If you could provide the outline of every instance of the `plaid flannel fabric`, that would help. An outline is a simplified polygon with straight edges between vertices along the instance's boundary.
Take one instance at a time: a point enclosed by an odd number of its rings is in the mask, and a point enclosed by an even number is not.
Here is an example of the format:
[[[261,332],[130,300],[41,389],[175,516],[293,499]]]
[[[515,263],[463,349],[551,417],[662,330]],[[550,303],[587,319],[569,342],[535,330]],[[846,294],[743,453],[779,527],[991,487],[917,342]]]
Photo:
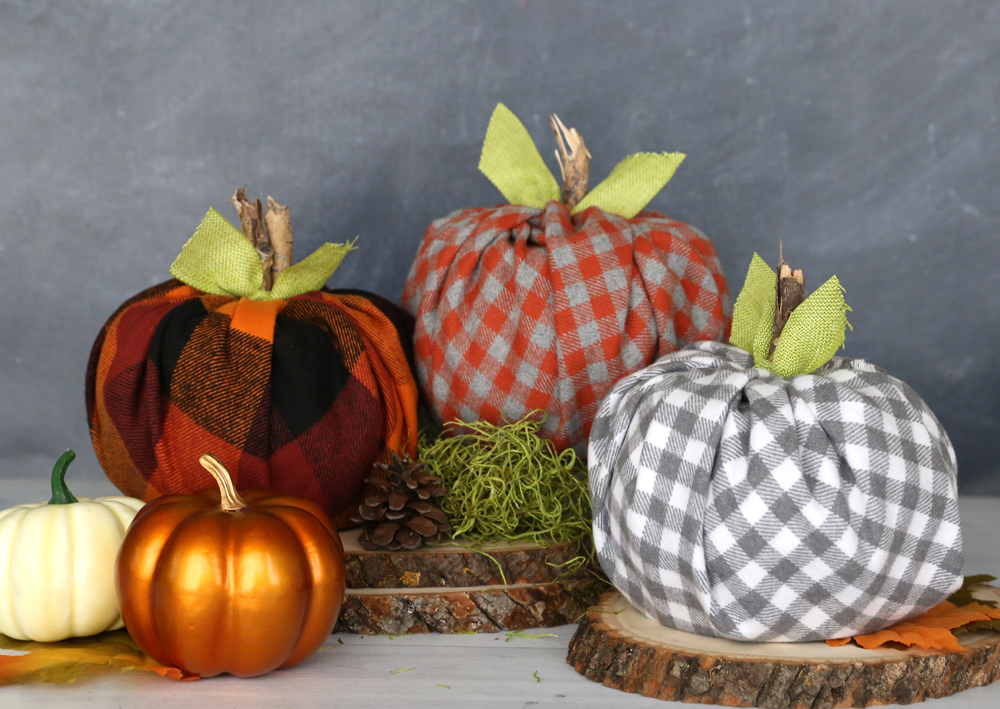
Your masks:
[[[412,319],[397,306],[375,295],[356,291],[313,291],[287,300],[259,301],[206,294],[173,280],[144,291],[122,305],[103,327],[94,344],[87,372],[86,405],[95,452],[109,479],[126,494],[149,501],[163,494],[190,493],[216,484],[197,462],[202,453],[212,452],[227,466],[238,489],[262,488],[311,498],[340,524],[353,511],[375,460],[390,461],[390,452],[405,448],[415,456],[417,392],[404,344],[412,338]]]
[[[406,283],[402,305],[416,317],[415,345],[418,382],[437,419],[500,422],[520,419],[537,408],[546,412],[542,433],[561,448],[584,445],[600,401],[618,379],[691,341],[725,338],[732,316],[727,288],[715,250],[707,238],[691,226],[648,211],[628,220],[593,207],[571,217],[564,205],[552,201],[543,209],[511,205],[461,210],[435,222],[428,228]]]
[[[643,613],[664,625],[691,632],[747,641],[813,641],[873,632],[934,606],[961,585],[963,565],[954,452],[946,433],[925,403],[904,383],[862,360],[837,357],[814,373],[785,379],[753,366],[753,356],[730,345],[702,341],[618,382],[602,403],[589,440],[589,470],[594,512],[594,537],[600,563],[619,590]]]

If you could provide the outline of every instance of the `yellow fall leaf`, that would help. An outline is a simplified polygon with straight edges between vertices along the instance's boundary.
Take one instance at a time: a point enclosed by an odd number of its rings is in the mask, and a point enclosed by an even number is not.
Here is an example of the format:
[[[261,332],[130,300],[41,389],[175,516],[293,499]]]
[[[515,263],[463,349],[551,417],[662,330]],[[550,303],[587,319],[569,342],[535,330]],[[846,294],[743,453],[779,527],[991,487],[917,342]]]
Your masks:
[[[189,675],[177,668],[161,666],[144,653],[125,630],[118,630],[84,638],[75,638],[60,642],[48,643],[15,640],[0,634],[0,649],[28,653],[19,655],[0,655],[0,686],[15,683],[24,683],[37,678],[45,682],[58,683],[72,682],[80,676],[116,668],[123,672],[134,670],[152,671],[162,676],[184,681],[200,679],[197,675]]]

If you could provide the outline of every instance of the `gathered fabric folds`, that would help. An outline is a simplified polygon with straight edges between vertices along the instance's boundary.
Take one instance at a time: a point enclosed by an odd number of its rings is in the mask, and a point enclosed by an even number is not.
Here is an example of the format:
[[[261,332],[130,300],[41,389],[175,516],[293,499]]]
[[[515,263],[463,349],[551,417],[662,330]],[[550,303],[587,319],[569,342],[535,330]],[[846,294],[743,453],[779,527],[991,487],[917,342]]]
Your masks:
[[[496,424],[518,420],[538,409],[546,414],[540,433],[561,449],[574,446],[582,453],[599,403],[617,380],[642,368],[660,356],[698,340],[725,339],[732,317],[727,286],[712,243],[694,227],[650,211],[628,220],[593,206],[573,215],[560,202],[550,201],[543,209],[513,205],[461,210],[430,224],[404,287],[403,307],[415,316],[415,353],[417,380],[437,421],[483,420]]]
[[[597,555],[609,578],[637,609],[658,623],[685,631],[743,641],[816,641],[873,632],[931,608],[959,588],[963,577],[962,543],[957,502],[956,458],[948,436],[930,409],[909,386],[863,360],[836,357],[812,373],[784,378],[755,366],[753,357],[742,349],[715,342],[697,342],[618,382],[603,401],[591,431],[588,462]]]
[[[406,451],[415,457],[417,391],[406,352],[412,338],[412,319],[398,307],[377,296],[356,291],[313,291],[284,300],[261,301],[207,294],[173,280],[144,291],[121,306],[98,335],[88,365],[86,399],[92,440],[99,460],[110,480],[125,494],[147,500],[169,493],[190,493],[216,484],[197,461],[203,453],[212,453],[228,468],[238,489],[260,488],[307,497],[321,505],[334,518],[346,521],[376,460],[390,461],[390,451]]]

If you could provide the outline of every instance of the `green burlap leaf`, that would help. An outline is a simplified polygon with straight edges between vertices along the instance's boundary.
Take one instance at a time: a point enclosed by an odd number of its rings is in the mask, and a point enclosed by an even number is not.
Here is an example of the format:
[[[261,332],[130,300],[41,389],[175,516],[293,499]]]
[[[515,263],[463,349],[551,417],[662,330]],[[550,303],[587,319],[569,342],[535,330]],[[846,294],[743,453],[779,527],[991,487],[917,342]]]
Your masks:
[[[812,372],[828,362],[844,343],[846,328],[850,326],[845,315],[850,310],[843,298],[843,289],[834,275],[793,310],[781,334],[772,359],[767,359],[772,338],[777,276],[773,270],[755,253],[734,309],[730,343],[751,353],[754,357],[755,366],[785,377]]]
[[[283,299],[321,288],[334,273],[347,253],[353,249],[356,241],[343,244],[324,244],[307,258],[289,267],[279,274],[270,292],[262,288],[263,276],[261,262],[255,249],[243,234],[212,208],[184,247],[170,268],[170,274],[187,285],[207,293],[265,301]]]
[[[793,310],[781,334],[772,359],[767,368],[783,377],[812,372],[828,362],[844,344],[848,322],[845,314],[850,309],[843,298],[843,289],[836,276],[832,276],[828,281],[810,295]]]
[[[756,366],[765,369],[770,369],[770,363],[768,359],[773,338],[773,308],[770,319],[758,321],[758,326],[754,336],[752,353],[754,357]]]
[[[542,209],[549,200],[561,200],[561,190],[523,124],[505,105],[498,104],[490,120],[483,146],[479,168],[511,204]],[[639,153],[629,156],[618,164],[607,178],[591,190],[572,211],[574,214],[588,207],[595,206],[628,219],[638,214],[667,183],[686,156],[681,153]]]
[[[776,274],[758,254],[754,253],[744,284],[734,307],[730,343],[754,355],[757,351],[754,344],[762,325],[773,321],[775,302]],[[770,328],[766,334],[770,342]]]
[[[491,118],[483,145],[479,168],[511,204],[540,208],[551,200],[560,200],[560,188],[541,156],[525,127],[513,113],[503,104],[498,104]]]
[[[341,244],[325,243],[309,256],[287,268],[278,275],[271,292],[272,298],[285,299],[307,292],[321,289],[337,269],[347,254],[355,248],[357,237],[354,241]]]
[[[231,295],[235,297],[251,297],[261,289],[263,277],[261,263],[257,253],[246,237],[215,210],[211,208],[193,235],[185,245],[170,269],[171,275],[189,286],[207,293]]]
[[[686,156],[682,153],[638,153],[629,156],[619,163],[606,178],[586,195],[571,212],[575,214],[591,206],[598,206],[605,211],[630,219],[637,215],[667,183]]]

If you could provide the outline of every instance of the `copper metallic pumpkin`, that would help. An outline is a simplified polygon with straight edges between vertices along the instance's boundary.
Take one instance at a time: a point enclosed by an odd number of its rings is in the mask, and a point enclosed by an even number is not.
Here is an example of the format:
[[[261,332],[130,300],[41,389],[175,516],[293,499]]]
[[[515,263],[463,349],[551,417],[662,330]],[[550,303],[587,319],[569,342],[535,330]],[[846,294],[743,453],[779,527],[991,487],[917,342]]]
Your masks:
[[[125,625],[142,649],[158,662],[206,677],[226,672],[240,676],[253,676],[300,663],[320,647],[332,630],[345,595],[344,548],[321,507],[304,498],[251,490],[237,495],[224,466],[208,454],[200,461],[219,482],[219,488],[192,495],[168,495],[149,503],[136,516],[125,537],[116,565],[116,588]]]

